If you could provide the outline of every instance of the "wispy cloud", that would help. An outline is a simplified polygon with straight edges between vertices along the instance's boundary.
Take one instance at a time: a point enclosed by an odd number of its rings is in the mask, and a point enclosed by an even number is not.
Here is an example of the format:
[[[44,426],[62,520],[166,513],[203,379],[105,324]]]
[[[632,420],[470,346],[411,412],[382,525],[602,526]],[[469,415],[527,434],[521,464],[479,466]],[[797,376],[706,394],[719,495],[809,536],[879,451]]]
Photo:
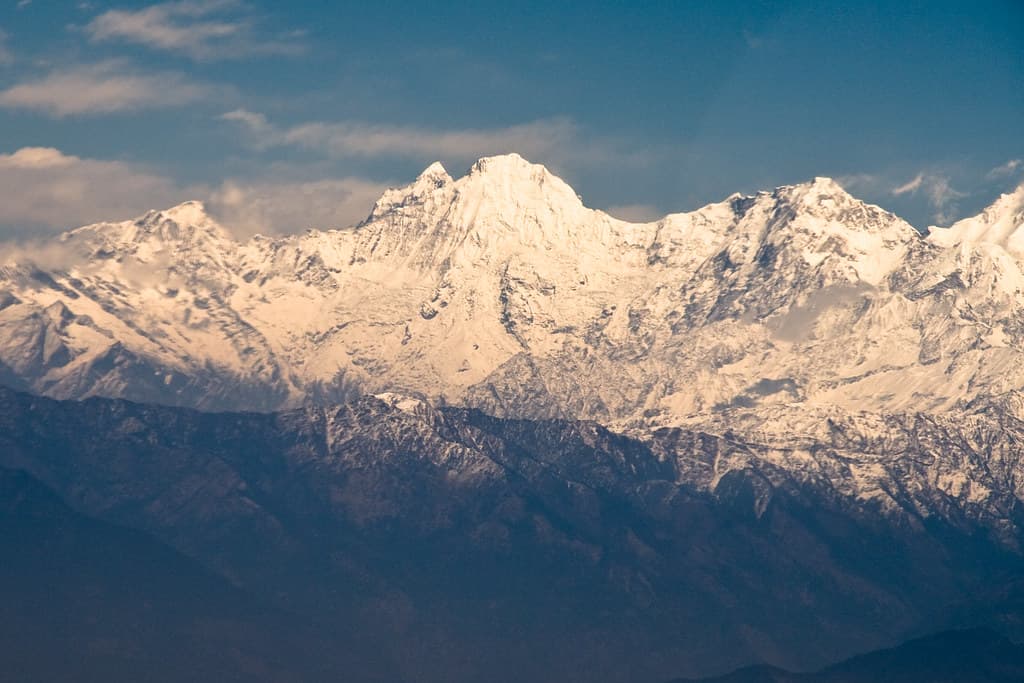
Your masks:
[[[265,148],[286,146],[300,148],[334,158],[404,158],[425,160],[446,159],[464,160],[515,151],[532,160],[556,164],[564,162],[605,162],[614,160],[636,164],[643,159],[643,152],[622,149],[612,143],[585,139],[582,130],[569,118],[544,119],[506,127],[454,129],[439,129],[410,126],[372,124],[352,121],[305,123],[289,127],[276,126],[260,113],[239,109],[223,114],[221,118],[242,125],[256,147]]]
[[[910,180],[891,189],[891,195],[898,196],[922,193],[927,199],[930,206],[934,212],[933,218],[938,222],[947,222],[955,218],[956,200],[963,198],[966,194],[955,189],[951,185],[950,179],[947,175],[922,171]]]
[[[256,138],[257,143],[264,145],[279,144],[280,132],[270,124],[264,115],[243,109],[237,109],[220,115],[222,120],[240,123],[248,129]]]
[[[883,179],[878,174],[868,173],[854,173],[841,176],[835,178],[835,181],[848,192],[854,195],[863,192],[876,192]]]
[[[273,126],[262,114],[240,109],[222,115],[224,120],[240,123],[252,134],[254,143],[261,147],[290,146],[322,151],[333,157],[440,157],[451,155],[463,157],[518,150],[525,155],[565,145],[577,135],[576,125],[566,119],[543,120],[514,126],[485,129],[441,130],[407,126],[395,126],[350,122],[312,122],[284,128]]]
[[[894,187],[891,191],[893,195],[899,196],[904,194],[913,193],[920,189],[924,182],[924,173],[920,173],[909,181],[904,184]]]
[[[199,99],[208,97],[214,92],[210,86],[191,82],[181,74],[169,72],[145,73],[132,68],[122,61],[108,61],[97,64],[54,70],[39,79],[27,81],[0,91],[0,107],[39,111],[55,117],[88,114],[99,114],[184,105]]]
[[[12,63],[14,60],[14,56],[8,45],[9,37],[7,33],[0,27],[0,66],[6,65]]]
[[[1024,171],[1024,160],[1018,159],[1011,159],[1005,163],[992,169],[986,174],[986,178],[992,180],[1007,178],[1016,174],[1020,171]]]
[[[763,35],[760,35],[748,29],[744,29],[742,32],[743,39],[748,48],[752,50],[759,50],[767,45],[767,41]]]
[[[151,5],[138,10],[108,10],[89,22],[83,29],[93,42],[120,42],[140,45],[154,49],[179,53],[196,60],[235,59],[254,55],[295,54],[304,52],[304,46],[296,40],[296,34],[277,36],[264,35],[260,30],[257,18],[247,5],[237,0],[182,0]]]
[[[262,234],[268,235],[292,233],[311,228],[342,228],[354,225],[367,216],[374,203],[387,188],[387,184],[350,177],[292,182],[283,182],[276,180],[227,180],[208,195],[207,206],[214,215],[240,237]]]

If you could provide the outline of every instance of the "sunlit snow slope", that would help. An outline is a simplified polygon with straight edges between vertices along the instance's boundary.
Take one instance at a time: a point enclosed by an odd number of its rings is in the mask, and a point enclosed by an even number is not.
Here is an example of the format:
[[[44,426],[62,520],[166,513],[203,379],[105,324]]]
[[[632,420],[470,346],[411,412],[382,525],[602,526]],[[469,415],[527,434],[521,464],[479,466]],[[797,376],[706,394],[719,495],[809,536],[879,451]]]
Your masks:
[[[948,412],[979,396],[997,395],[1024,388],[1023,327],[1024,187],[999,199],[982,214],[924,236],[893,214],[855,199],[827,177],[717,203],[640,225],[585,207],[571,187],[544,168],[514,154],[481,159],[459,180],[434,163],[410,185],[385,192],[361,226],[238,243],[195,202],[146,214],[136,220],[79,227],[46,245],[7,256],[0,271],[0,381],[61,399],[101,395],[214,409],[269,409],[303,403],[342,400],[356,393],[395,393],[476,406],[497,415],[582,417],[633,427],[717,422],[723,414],[817,415],[838,412]]]

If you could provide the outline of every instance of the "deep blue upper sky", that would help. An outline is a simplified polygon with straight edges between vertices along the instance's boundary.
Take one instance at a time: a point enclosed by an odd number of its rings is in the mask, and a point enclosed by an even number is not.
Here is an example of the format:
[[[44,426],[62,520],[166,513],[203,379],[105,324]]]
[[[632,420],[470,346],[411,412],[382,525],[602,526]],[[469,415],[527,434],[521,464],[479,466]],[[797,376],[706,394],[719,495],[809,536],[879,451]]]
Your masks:
[[[748,192],[828,174],[853,193],[897,212],[919,227],[973,213],[1024,176],[1024,16],[1022,0],[979,2],[680,2],[360,3],[187,0],[160,4],[10,0],[0,12],[0,224],[3,234],[35,234],[103,218],[119,218],[198,197],[241,231],[287,231],[359,220],[383,186],[407,182],[436,158],[457,176],[478,156],[513,151],[551,167],[574,186],[587,203],[631,219],[698,207],[737,191]]]

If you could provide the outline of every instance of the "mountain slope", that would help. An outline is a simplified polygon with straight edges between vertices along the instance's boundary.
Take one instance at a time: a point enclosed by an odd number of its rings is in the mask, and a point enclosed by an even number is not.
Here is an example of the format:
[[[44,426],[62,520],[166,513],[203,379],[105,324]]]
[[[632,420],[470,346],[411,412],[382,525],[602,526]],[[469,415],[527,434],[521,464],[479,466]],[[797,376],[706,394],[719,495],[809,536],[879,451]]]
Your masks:
[[[923,238],[900,218],[853,198],[828,178],[722,202],[646,224],[627,223],[585,207],[569,186],[544,168],[508,154],[480,160],[459,180],[435,163],[409,186],[386,191],[363,223],[355,228],[236,243],[195,202],[121,223],[92,225],[69,232],[28,261],[21,255],[0,269],[0,369],[18,385],[54,397],[112,396],[212,409],[271,409],[390,391],[475,407],[507,416],[588,418],[633,429],[701,423],[721,409],[800,405],[813,409],[950,412],[976,397],[1001,394],[1024,386],[1019,255],[1008,240],[1022,219],[1010,194],[980,216]]]
[[[832,445],[800,451],[688,430],[666,430],[643,442],[587,422],[506,420],[465,409],[441,409],[397,396],[364,397],[346,405],[273,414],[216,414],[106,400],[63,403],[2,390],[0,397],[0,465],[28,471],[87,515],[144,531],[254,594],[314,619],[339,638],[356,630],[398,677],[427,681],[585,681],[664,680],[681,673],[700,675],[758,661],[796,668],[815,667],[945,625],[1020,624],[1012,594],[1023,571],[1024,510],[996,482],[1022,479],[1019,444],[1024,428],[997,408],[980,411],[970,426],[925,416],[894,418],[885,425],[836,425]]]
[[[364,676],[367,668],[340,637],[329,642],[333,652],[325,656],[325,639],[301,619],[273,609],[144,533],[92,519],[70,509],[49,489],[25,473],[0,468],[0,602],[0,665],[8,679],[24,682],[132,680],[161,681],[234,681],[335,680],[339,670]]]

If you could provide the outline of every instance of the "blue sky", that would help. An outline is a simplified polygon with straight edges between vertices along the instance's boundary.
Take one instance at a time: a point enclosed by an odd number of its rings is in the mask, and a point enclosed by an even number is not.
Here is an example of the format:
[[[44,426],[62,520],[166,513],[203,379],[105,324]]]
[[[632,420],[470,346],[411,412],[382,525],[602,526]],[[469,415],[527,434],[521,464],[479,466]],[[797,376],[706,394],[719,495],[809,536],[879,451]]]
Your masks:
[[[574,186],[587,204],[635,219],[694,208],[737,191],[751,192],[822,175],[836,177],[851,193],[897,212],[921,228],[975,212],[1024,178],[1024,2],[753,2],[291,3],[250,0],[183,0],[169,3],[11,0],[0,13],[0,235],[31,236],[101,219],[119,219],[191,198],[202,199],[240,235],[346,225],[361,219],[384,186],[407,182],[437,158],[456,176],[482,155],[516,151],[555,170]]]

